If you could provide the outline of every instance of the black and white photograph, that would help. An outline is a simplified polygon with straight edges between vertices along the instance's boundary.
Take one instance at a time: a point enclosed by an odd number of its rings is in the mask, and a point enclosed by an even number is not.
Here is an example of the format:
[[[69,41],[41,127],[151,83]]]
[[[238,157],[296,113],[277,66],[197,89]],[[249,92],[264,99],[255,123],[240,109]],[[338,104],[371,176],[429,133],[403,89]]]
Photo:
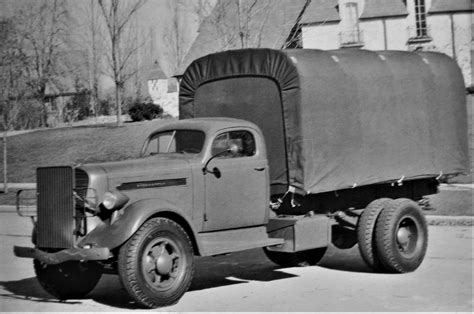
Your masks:
[[[473,0],[0,0],[0,312],[311,312],[436,312],[469,313],[474,312],[473,201],[474,17]]]

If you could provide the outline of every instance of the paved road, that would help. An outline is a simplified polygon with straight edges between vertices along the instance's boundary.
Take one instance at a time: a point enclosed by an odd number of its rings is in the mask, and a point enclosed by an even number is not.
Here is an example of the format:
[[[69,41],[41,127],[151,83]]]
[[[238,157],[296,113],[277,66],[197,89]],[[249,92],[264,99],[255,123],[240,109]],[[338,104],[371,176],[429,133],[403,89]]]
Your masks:
[[[261,250],[250,250],[231,255],[211,258],[198,258],[197,263],[197,273],[190,290],[176,305],[161,309],[165,311],[372,311],[458,311],[473,312],[472,280],[473,262],[473,227],[451,227],[429,226],[430,242],[426,259],[417,271],[407,274],[371,274],[358,253],[357,247],[347,251],[330,248],[320,266],[303,268],[278,268],[265,258]],[[42,290],[34,276],[31,260],[15,258],[12,253],[12,245],[30,245],[31,222],[26,218],[19,218],[13,213],[0,213],[0,311],[61,311],[65,312],[82,311],[126,311],[136,309],[120,285],[118,278],[113,275],[104,275],[96,288],[86,299],[61,302],[52,299]]]

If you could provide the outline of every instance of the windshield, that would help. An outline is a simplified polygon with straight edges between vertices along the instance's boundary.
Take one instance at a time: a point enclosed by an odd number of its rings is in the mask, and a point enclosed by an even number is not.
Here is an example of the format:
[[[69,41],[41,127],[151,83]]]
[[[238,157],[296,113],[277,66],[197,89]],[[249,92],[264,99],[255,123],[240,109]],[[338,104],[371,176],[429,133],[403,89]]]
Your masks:
[[[142,151],[142,156],[146,156],[158,154],[177,153],[182,153],[197,154],[201,152],[204,145],[205,135],[202,131],[192,130],[173,130],[158,133],[153,135],[147,142]]]

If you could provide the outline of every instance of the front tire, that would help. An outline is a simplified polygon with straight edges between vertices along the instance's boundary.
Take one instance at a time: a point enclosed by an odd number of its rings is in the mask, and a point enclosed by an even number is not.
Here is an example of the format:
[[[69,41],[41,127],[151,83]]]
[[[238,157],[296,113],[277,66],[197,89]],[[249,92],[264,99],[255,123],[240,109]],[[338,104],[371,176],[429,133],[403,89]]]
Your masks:
[[[194,265],[192,243],[185,230],[178,224],[170,219],[162,218],[154,218],[147,221],[120,249],[118,263],[119,276],[124,287],[139,305],[150,308],[160,307],[175,304],[187,290],[191,283],[194,272]]]
[[[376,249],[384,271],[395,273],[403,273],[413,271],[419,267],[423,260],[427,249],[428,237],[428,232],[426,220],[418,205],[414,201],[407,199],[398,199],[391,202],[388,207],[383,209],[376,223]]]
[[[303,251],[292,253],[275,251],[271,251],[264,247],[264,251],[267,257],[274,263],[283,267],[298,267],[313,266],[317,264],[323,257],[327,249],[326,247],[324,248],[320,248]]]
[[[70,261],[54,265],[50,265],[43,263],[38,260],[34,260],[34,267],[37,278],[42,287],[49,293],[60,300],[73,299],[79,299],[85,297],[95,287],[102,275],[102,265],[96,262],[82,262]]]

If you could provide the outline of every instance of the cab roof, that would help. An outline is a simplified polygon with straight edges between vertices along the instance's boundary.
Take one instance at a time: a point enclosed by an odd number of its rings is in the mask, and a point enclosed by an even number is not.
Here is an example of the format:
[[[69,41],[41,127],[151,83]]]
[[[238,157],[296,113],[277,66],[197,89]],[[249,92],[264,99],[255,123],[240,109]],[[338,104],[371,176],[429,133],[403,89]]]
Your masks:
[[[237,119],[233,118],[215,117],[210,118],[197,118],[178,120],[168,123],[156,129],[153,134],[164,131],[169,130],[178,129],[193,129],[202,131],[206,133],[215,132],[223,129],[239,127],[249,128],[259,130],[259,129],[255,124],[245,120]]]

